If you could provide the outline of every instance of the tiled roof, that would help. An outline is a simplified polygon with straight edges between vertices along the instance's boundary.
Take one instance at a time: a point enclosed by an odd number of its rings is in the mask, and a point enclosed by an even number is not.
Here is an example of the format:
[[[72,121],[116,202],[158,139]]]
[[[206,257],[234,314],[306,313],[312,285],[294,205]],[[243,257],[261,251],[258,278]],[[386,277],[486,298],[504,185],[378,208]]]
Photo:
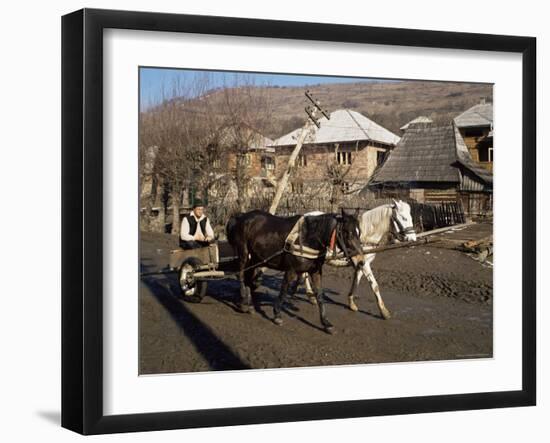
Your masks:
[[[400,138],[391,132],[358,112],[345,109],[335,111],[330,114],[330,121],[323,117],[319,120],[321,128],[313,127],[312,134],[306,141],[306,144],[320,144],[342,142],[350,142],[361,140],[367,140],[392,145],[396,145]],[[295,145],[302,128],[298,128],[274,141],[273,146],[284,146]]]
[[[492,126],[493,122],[493,105],[490,103],[484,103],[473,106],[455,118],[454,121],[455,125],[460,128],[471,127],[488,126]]]

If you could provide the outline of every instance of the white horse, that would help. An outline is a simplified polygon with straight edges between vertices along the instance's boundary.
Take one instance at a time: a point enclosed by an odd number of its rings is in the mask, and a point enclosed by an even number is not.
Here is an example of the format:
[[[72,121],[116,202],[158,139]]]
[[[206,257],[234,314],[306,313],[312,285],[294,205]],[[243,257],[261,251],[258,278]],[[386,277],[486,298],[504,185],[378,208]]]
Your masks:
[[[370,267],[377,253],[368,253],[369,249],[377,248],[390,235],[390,241],[398,242],[403,241],[416,241],[416,235],[412,219],[410,206],[407,202],[393,200],[393,204],[386,204],[364,212],[358,218],[361,232],[360,238],[365,254],[363,267],[355,272],[354,278],[348,295],[349,307],[354,312],[359,311],[355,301],[355,291],[360,282],[363,275],[367,278],[375,295],[380,313],[384,319],[388,319],[392,316],[384,303],[377,282]],[[308,297],[313,293],[308,275],[304,275],[304,280]],[[331,258],[327,256],[327,263],[330,264]],[[305,215],[316,215],[317,211]]]

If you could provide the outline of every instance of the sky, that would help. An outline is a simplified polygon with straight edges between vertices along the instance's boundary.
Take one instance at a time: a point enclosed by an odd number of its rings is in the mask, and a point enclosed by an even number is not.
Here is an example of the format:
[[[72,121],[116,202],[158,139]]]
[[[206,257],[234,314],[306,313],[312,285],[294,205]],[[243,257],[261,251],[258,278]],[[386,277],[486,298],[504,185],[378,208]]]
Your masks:
[[[265,85],[274,86],[301,86],[332,83],[348,83],[382,81],[390,81],[378,79],[322,76],[278,74],[246,73],[240,73],[221,71],[212,71],[140,67],[140,106],[142,110],[159,103],[165,98],[170,98],[174,95],[172,92],[174,83],[187,84],[198,78],[203,78],[207,74],[212,88],[218,88],[227,85],[233,86],[245,80],[259,86]]]

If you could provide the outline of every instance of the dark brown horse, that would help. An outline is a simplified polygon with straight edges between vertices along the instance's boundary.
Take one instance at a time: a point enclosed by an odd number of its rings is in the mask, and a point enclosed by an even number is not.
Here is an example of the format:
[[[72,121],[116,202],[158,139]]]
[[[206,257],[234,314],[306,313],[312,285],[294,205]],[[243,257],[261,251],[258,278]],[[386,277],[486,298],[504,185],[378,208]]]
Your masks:
[[[251,292],[254,286],[255,268],[261,266],[285,272],[278,299],[274,305],[274,323],[282,325],[281,307],[286,301],[289,284],[297,279],[297,275],[306,272],[311,276],[315,297],[318,305],[321,322],[326,332],[333,333],[333,327],[326,317],[321,284],[322,269],[331,238],[355,266],[362,266],[364,259],[359,239],[360,233],[357,219],[349,215],[324,214],[316,216],[308,216],[304,218],[299,234],[300,244],[319,252],[317,256],[308,258],[288,252],[285,243],[289,234],[301,217],[278,217],[263,211],[256,210],[232,217],[226,226],[228,242],[233,246],[239,262],[239,278],[241,286],[241,311],[250,313],[251,303]]]

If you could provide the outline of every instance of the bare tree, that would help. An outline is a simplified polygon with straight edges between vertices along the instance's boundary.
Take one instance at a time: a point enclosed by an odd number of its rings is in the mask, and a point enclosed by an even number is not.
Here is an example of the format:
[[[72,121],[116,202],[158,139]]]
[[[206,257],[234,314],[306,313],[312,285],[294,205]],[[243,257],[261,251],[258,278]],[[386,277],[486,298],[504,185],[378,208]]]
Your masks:
[[[273,106],[271,92],[271,88],[261,87],[255,84],[253,78],[249,76],[235,75],[231,81],[227,82],[224,88],[220,112],[223,116],[224,126],[220,141],[235,155],[236,161],[234,175],[237,191],[237,204],[240,211],[244,211],[248,205],[249,199],[248,191],[251,178],[249,168],[250,157],[249,152],[251,147],[259,146],[263,141],[263,134],[268,133],[272,124]]]
[[[236,188],[238,210],[244,211],[249,203],[250,178],[249,155],[250,147],[262,147],[264,140],[263,134],[270,130],[272,112],[271,93],[269,89],[256,86],[251,76],[233,76],[222,88],[214,88],[209,75],[192,77],[187,81],[177,80],[168,86],[164,85],[163,99],[160,104],[140,114],[140,170],[147,176],[146,180],[142,178],[142,186],[152,184],[155,191],[145,197],[141,206],[149,217],[155,198],[163,193],[168,193],[172,216],[172,234],[178,234],[180,225],[180,207],[185,189],[189,192],[201,190],[203,194],[216,190],[218,199],[223,191],[227,194],[230,189]],[[227,159],[229,153],[235,156],[235,168],[230,168]],[[155,145],[154,162],[147,162],[148,153]],[[148,222],[144,222],[143,228],[148,229]]]
[[[164,98],[160,104],[141,115],[140,129],[140,158],[146,159],[146,150],[155,145],[156,150],[152,175],[157,182],[161,182],[169,196],[172,212],[172,234],[178,235],[180,226],[180,210],[184,189],[189,189],[193,186],[200,186],[204,176],[209,173],[212,154],[209,146],[216,145],[213,141],[220,125],[219,119],[211,108],[210,101],[203,99],[212,86],[207,75],[194,77],[187,82],[176,78],[170,86],[169,93],[162,92]],[[145,169],[145,159],[141,166]]]

